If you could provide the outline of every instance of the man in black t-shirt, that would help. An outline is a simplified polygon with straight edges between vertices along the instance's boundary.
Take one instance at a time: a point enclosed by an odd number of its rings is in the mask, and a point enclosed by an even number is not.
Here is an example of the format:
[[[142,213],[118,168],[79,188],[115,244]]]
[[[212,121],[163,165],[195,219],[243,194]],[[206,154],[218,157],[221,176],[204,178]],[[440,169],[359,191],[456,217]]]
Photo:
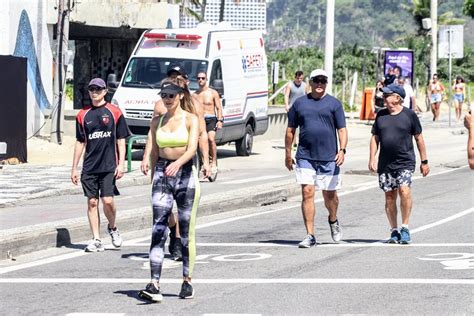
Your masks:
[[[378,172],[380,188],[385,192],[386,212],[391,228],[391,236],[388,242],[393,243],[409,244],[411,240],[408,224],[412,208],[412,200],[410,187],[416,164],[416,159],[413,144],[413,137],[415,139],[421,160],[420,170],[424,177],[429,173],[429,169],[425,145],[420,122],[415,112],[402,106],[405,92],[401,86],[391,85],[382,89],[385,100],[386,108],[378,112],[372,128],[372,137],[370,143],[370,150],[369,171]],[[400,206],[401,210],[402,223],[400,233],[397,226],[397,194],[401,200]],[[380,145],[379,159],[377,167],[375,155]]]
[[[114,196],[119,194],[114,181],[122,177],[125,157],[125,138],[130,135],[129,129],[119,108],[106,102],[104,98],[107,93],[106,84],[102,79],[96,78],[91,80],[88,86],[89,95],[92,101],[92,106],[86,107],[77,113],[76,122],[76,140],[71,175],[71,180],[76,186],[79,180],[77,172],[77,167],[85,148],[81,178],[80,179],[84,193],[88,200],[88,216],[93,238],[84,250],[88,252],[95,252],[104,251],[104,247],[100,238],[98,203],[100,197],[104,206],[104,213],[108,220],[108,232],[112,239],[112,244],[116,247],[121,247],[122,239],[115,224],[116,212],[114,201]]]

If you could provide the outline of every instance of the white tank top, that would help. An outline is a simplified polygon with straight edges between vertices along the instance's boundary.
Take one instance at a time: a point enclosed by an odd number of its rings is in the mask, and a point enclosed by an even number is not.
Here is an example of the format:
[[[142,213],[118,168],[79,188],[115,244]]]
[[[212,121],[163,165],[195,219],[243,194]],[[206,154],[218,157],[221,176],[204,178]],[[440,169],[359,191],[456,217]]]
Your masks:
[[[289,104],[290,108],[291,107],[296,99],[306,94],[306,86],[305,82],[302,82],[299,87],[295,85],[294,81],[291,81],[290,84]]]

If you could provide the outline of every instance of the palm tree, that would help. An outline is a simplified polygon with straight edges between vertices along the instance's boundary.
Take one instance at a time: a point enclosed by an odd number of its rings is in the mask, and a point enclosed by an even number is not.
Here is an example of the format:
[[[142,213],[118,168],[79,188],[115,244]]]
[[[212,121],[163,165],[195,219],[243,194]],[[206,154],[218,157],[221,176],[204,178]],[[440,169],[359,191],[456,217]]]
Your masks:
[[[198,21],[202,22],[204,19],[206,0],[203,0],[203,1],[202,5],[200,0],[172,0],[170,1],[174,4],[179,4],[180,6],[180,13],[183,14],[189,15],[195,17]],[[196,8],[194,7],[198,7],[202,8],[200,14],[191,8]]]
[[[219,22],[220,22],[224,21],[224,17],[225,3],[226,0],[220,0],[219,18]],[[234,0],[234,4],[235,3],[238,5],[240,2],[240,0]]]
[[[413,15],[414,18],[419,27],[419,33],[422,34],[427,31],[423,31],[422,22],[423,18],[430,18],[430,8],[431,0],[412,0],[412,5],[401,4],[403,8]],[[438,16],[438,25],[445,25],[464,24],[465,20],[463,19],[455,18],[454,14],[451,10]]]

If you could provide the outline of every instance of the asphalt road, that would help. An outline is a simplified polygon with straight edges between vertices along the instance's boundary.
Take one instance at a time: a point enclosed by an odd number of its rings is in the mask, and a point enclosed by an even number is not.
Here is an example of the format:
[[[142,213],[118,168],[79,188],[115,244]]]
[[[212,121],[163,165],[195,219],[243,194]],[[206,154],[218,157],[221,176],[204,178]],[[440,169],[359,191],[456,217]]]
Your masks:
[[[126,314],[298,314],[370,313],[385,314],[474,314],[473,292],[474,288],[474,214],[473,191],[474,173],[466,168],[447,170],[437,175],[415,180],[413,186],[414,204],[411,225],[413,245],[384,245],[383,240],[389,236],[388,226],[384,211],[383,193],[374,186],[374,177],[369,184],[358,189],[341,193],[339,218],[344,230],[343,242],[335,245],[331,240],[321,196],[317,195],[316,237],[319,245],[309,249],[298,249],[297,244],[305,235],[299,207],[299,197],[284,203],[253,209],[247,209],[199,218],[197,227],[198,255],[193,282],[196,292],[194,300],[182,300],[177,297],[181,281],[181,264],[166,259],[162,282],[165,298],[161,304],[151,304],[137,297],[137,293],[149,280],[148,262],[149,230],[125,235],[126,242],[120,250],[109,249],[103,253],[87,254],[82,251],[84,244],[73,245],[68,249],[55,249],[22,257],[20,265],[14,262],[0,262],[0,285],[2,314],[13,315],[34,313],[39,314],[107,313]]]

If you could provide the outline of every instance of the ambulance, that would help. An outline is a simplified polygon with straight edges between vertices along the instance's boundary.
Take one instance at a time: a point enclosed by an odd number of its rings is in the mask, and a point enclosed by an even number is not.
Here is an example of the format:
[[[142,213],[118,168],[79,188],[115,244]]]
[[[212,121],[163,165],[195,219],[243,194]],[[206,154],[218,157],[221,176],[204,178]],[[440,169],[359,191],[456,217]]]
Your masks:
[[[155,103],[159,98],[159,84],[165,77],[170,66],[179,65],[187,72],[190,81],[189,86],[191,93],[198,89],[197,73],[203,71],[207,73],[209,86],[218,91],[222,101],[224,119],[223,128],[216,133],[216,143],[219,145],[235,141],[237,156],[247,156],[251,154],[254,135],[264,134],[268,127],[268,86],[267,61],[262,32],[255,30],[233,29],[227,22],[216,25],[201,23],[195,28],[171,29],[154,29],[145,31],[138,42],[127,64],[126,69],[119,83],[111,83],[116,89],[111,102],[120,107],[133,134],[147,135]]]

